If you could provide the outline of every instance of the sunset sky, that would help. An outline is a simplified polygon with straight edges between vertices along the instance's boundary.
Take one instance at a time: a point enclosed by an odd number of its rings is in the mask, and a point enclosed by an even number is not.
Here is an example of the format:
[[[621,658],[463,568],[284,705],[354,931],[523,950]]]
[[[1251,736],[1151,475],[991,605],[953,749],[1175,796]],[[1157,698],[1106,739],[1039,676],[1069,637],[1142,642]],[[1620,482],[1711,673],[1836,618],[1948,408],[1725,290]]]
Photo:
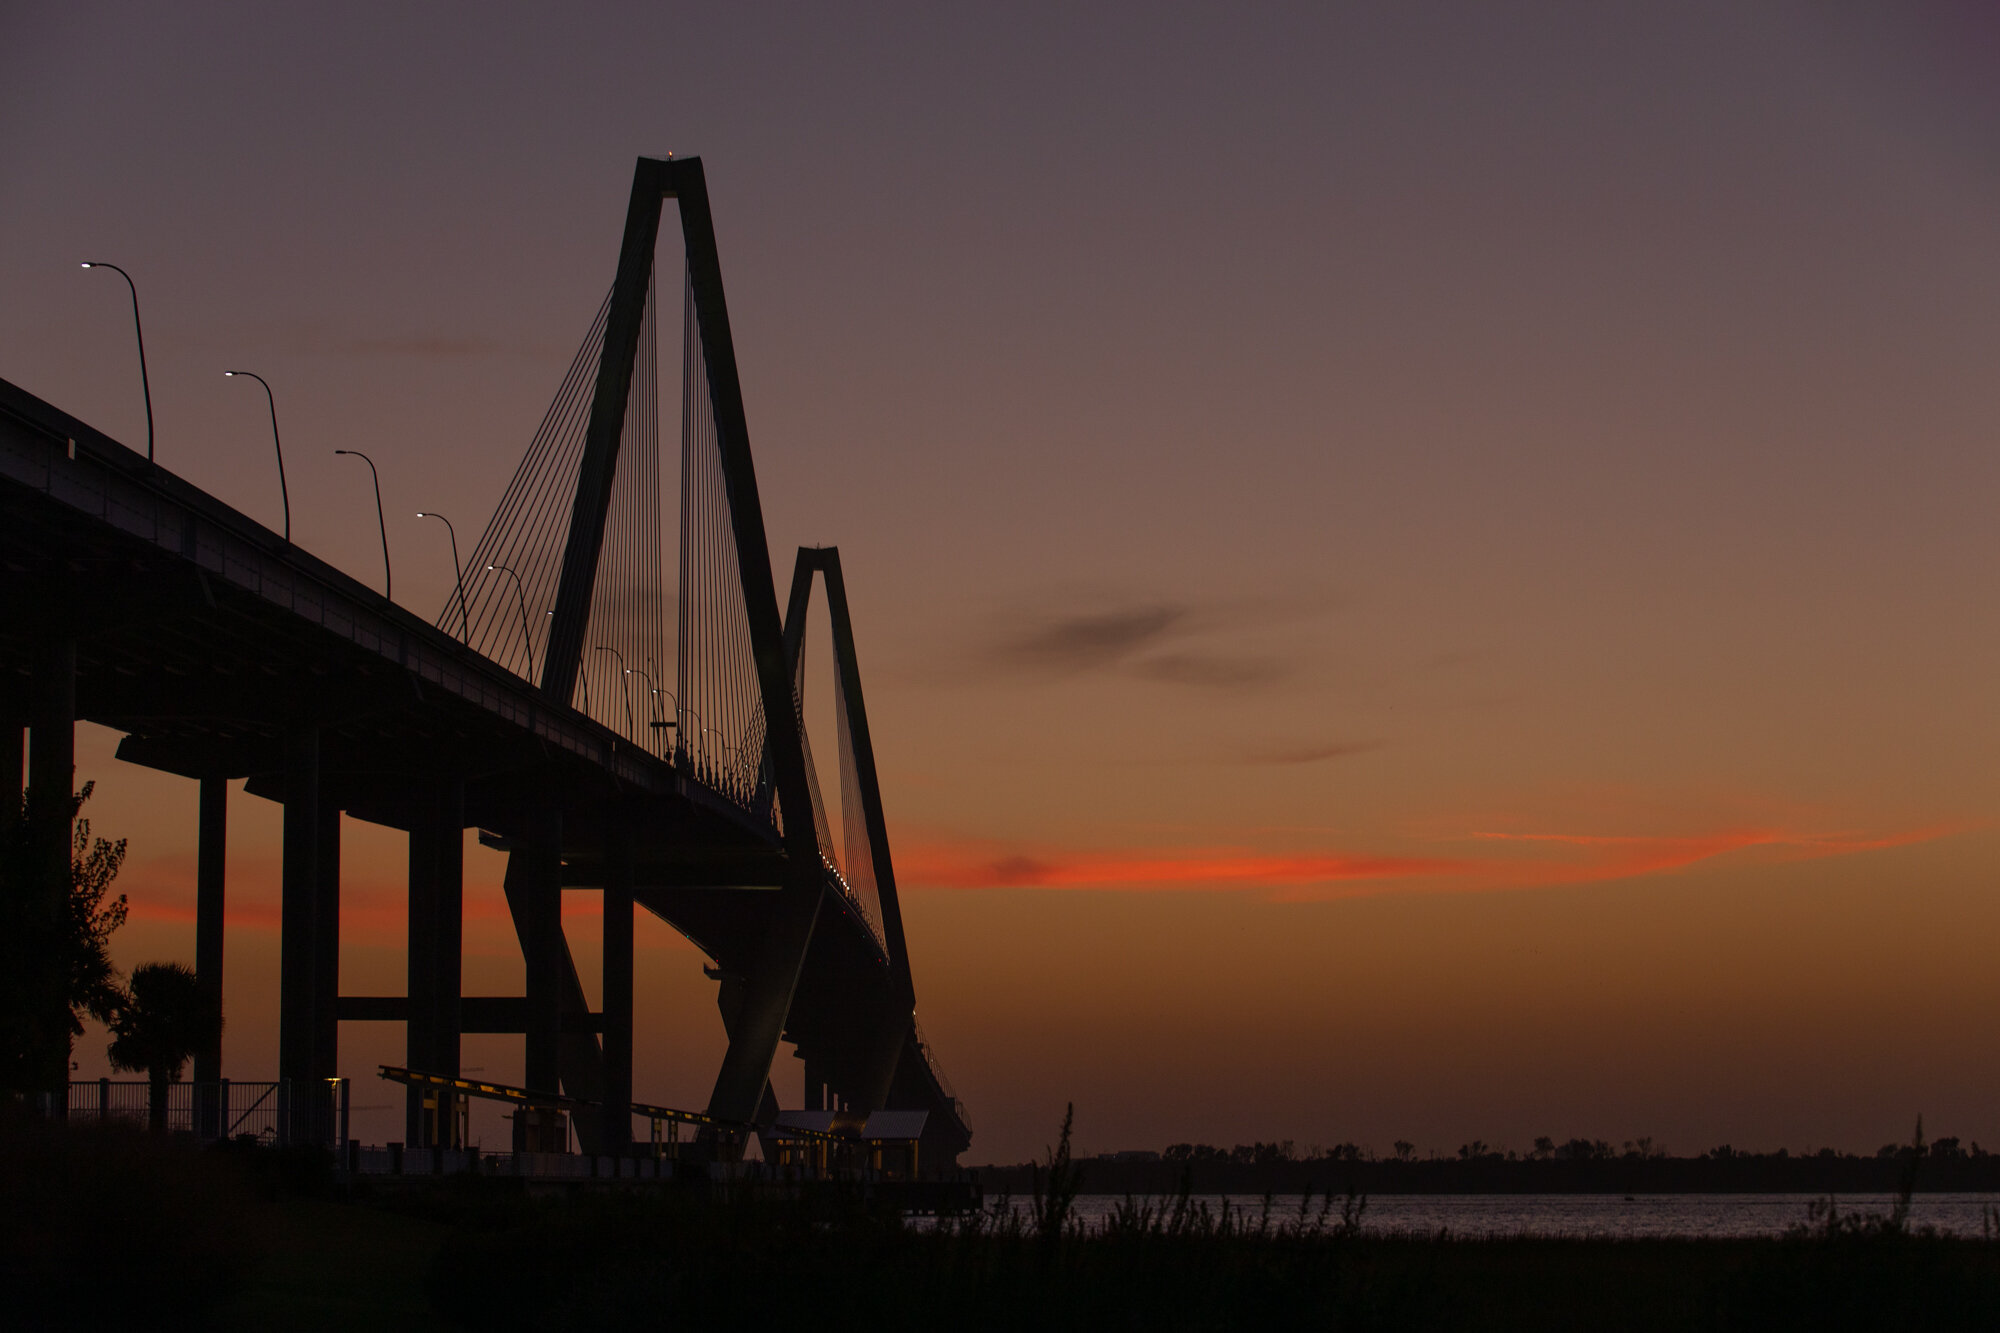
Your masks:
[[[973,1163],[1038,1152],[1073,1099],[1086,1151],[1194,1141],[1527,1146],[1536,1135],[1868,1150],[1926,1124],[2000,1149],[2000,709],[2000,13],[1985,3],[1400,4],[1268,6],[97,5],[16,0],[0,12],[0,374],[140,449],[146,436],[125,286],[77,261],[119,262],[140,285],[162,464],[274,527],[280,505],[262,394],[222,369],[257,370],[277,391],[298,543],[371,584],[381,560],[362,447],[381,463],[399,603],[431,615],[451,584],[450,550],[419,508],[482,528],[610,283],[635,156],[699,153],[706,166],[774,562],[808,542],[842,549],[926,1029],[974,1118]],[[98,832],[130,838],[120,964],[193,956],[194,784],[114,762],[115,735],[83,728],[78,758]],[[277,806],[232,799],[227,1073],[275,1071]],[[638,1097],[681,1106],[705,1102],[724,1041],[699,953],[660,921],[641,926]],[[350,992],[401,990],[402,835],[347,823],[343,971]],[[467,991],[496,995],[521,984],[494,852],[468,853]],[[400,1027],[343,1025],[357,1105],[401,1105],[372,1067],[402,1057]],[[466,1064],[518,1078],[519,1039],[468,1038]],[[596,904],[571,895],[571,941],[594,978]],[[97,1034],[79,1043],[80,1077],[105,1068]],[[798,1102],[798,1063],[780,1052],[780,1098]]]

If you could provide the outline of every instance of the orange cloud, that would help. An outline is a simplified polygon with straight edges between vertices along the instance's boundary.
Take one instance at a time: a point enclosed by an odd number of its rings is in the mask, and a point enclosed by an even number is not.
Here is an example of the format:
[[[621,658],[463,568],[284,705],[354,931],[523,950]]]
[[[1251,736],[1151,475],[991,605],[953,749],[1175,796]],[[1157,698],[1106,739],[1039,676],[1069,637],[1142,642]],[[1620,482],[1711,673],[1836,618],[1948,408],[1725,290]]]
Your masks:
[[[1576,855],[1511,858],[1491,862],[1488,868],[1509,884],[1559,884],[1617,880],[1678,870],[1732,852],[1764,848],[1784,860],[1810,859],[1921,843],[1962,830],[1958,826],[1941,825],[1882,835],[1801,833],[1767,828],[1735,828],[1691,835],[1625,835],[1537,834],[1474,832],[1470,837],[1489,842],[1526,844],[1541,848],[1574,848]]]
[[[1761,849],[1777,859],[1791,860],[1844,855],[1920,843],[1963,830],[1955,826],[1935,826],[1887,834],[1805,833],[1759,828],[1734,828],[1688,835],[1631,835],[1468,833],[1461,841],[1519,845],[1521,854],[1432,857],[1330,853],[1310,855],[1267,854],[1241,848],[1198,848],[1171,852],[1021,852],[971,840],[920,843],[899,856],[900,877],[914,887],[1080,889],[1106,891],[1266,890],[1290,898],[1315,889],[1338,889],[1341,893],[1497,889],[1615,881],[1676,871],[1730,853]]]
[[[1142,890],[1161,886],[1270,887],[1434,875],[1451,869],[1456,863],[1446,860],[1371,856],[1275,856],[1230,849],[1185,852],[1165,857],[1156,853],[982,856],[968,848],[926,844],[899,858],[904,876],[917,885],[958,888],[1020,887]]]

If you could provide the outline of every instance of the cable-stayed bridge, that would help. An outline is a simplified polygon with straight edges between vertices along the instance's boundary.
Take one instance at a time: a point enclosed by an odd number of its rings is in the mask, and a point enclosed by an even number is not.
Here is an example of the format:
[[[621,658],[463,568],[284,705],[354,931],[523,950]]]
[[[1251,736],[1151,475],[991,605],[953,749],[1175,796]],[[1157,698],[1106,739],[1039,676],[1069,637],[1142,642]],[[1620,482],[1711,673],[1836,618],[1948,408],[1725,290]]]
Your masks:
[[[440,613],[423,619],[46,402],[0,380],[0,569],[10,613],[0,625],[0,720],[27,749],[27,791],[65,794],[74,778],[73,721],[82,718],[123,732],[119,757],[201,783],[196,971],[221,993],[227,782],[284,804],[278,1076],[289,1082],[337,1077],[341,1020],[403,1021],[409,1069],[455,1078],[463,1033],[520,1033],[527,1089],[593,1108],[574,1123],[586,1151],[618,1153],[630,1144],[634,909],[666,919],[708,954],[729,1044],[703,1115],[720,1124],[770,1126],[778,1112],[769,1073],[783,1041],[804,1060],[807,1107],[847,1124],[878,1109],[924,1110],[924,1158],[948,1163],[969,1144],[969,1122],[923,1041],[838,551],[801,549],[783,612],[767,544],[701,161],[639,160],[614,282]],[[405,995],[339,993],[341,814],[409,833],[409,963]],[[460,983],[464,829],[507,853],[506,896],[526,966],[521,996],[466,996]],[[604,910],[602,1005],[590,1010],[561,923],[561,895],[601,892]],[[831,690],[840,817],[832,820],[804,722],[807,685]],[[808,681],[805,629],[815,588],[824,588],[834,667],[829,687]],[[408,1142],[449,1146],[450,1123],[411,1088]],[[196,1056],[196,1083],[220,1078],[219,1048]],[[672,200],[681,242],[677,262],[660,233]]]

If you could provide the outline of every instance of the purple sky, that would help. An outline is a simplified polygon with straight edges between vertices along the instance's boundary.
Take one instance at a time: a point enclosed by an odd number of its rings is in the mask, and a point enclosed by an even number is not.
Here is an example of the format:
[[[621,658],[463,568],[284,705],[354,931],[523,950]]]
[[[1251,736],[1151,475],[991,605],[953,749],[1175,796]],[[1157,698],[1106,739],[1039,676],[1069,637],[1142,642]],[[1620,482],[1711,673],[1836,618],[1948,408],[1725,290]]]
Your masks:
[[[162,463],[272,525],[279,515],[261,394],[219,372],[238,363],[271,379],[285,428],[297,541],[366,580],[380,567],[365,470],[330,451],[363,447],[381,461],[401,603],[442,607],[450,557],[419,507],[482,526],[609,283],[635,155],[698,152],[706,162],[773,551],[838,543],[848,572],[915,948],[921,1015],[980,1124],[974,1160],[1019,1158],[1045,1140],[1071,1097],[1088,1147],[1275,1138],[1524,1145],[1536,1134],[1874,1147],[1923,1109],[1940,1130],[2000,1144],[2000,1078],[1971,1056],[2000,1037],[2000,980],[1971,941],[1995,938],[2000,466],[2000,18],[1985,4],[1496,5],[1000,7],[97,6],[14,2],[0,16],[0,373],[138,447],[145,433],[123,284],[76,261],[118,261],[141,285]],[[191,954],[192,789],[102,762],[99,830],[134,838],[124,962]],[[721,1036],[695,956],[661,935],[655,981],[654,1096],[703,1097]],[[350,966],[396,975],[396,845],[359,830]],[[232,1062],[254,1077],[275,1051],[253,1013],[270,943],[247,925],[232,944]],[[241,799],[239,901],[268,899],[266,812]],[[356,1065],[395,1044],[357,1030]]]

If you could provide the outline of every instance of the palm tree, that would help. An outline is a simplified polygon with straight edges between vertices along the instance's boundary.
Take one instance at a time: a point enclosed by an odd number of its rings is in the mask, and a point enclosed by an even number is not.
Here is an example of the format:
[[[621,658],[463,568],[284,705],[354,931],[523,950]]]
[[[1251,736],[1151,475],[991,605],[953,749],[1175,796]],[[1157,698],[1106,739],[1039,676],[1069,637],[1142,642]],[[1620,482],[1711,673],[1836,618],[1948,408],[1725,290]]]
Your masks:
[[[110,1062],[116,1069],[146,1072],[149,1083],[149,1128],[156,1132],[165,1130],[168,1084],[179,1081],[183,1067],[198,1048],[214,1040],[222,1028],[222,1015],[215,997],[203,990],[192,970],[178,963],[154,963],[137,966],[131,974],[127,998],[111,1024]]]

